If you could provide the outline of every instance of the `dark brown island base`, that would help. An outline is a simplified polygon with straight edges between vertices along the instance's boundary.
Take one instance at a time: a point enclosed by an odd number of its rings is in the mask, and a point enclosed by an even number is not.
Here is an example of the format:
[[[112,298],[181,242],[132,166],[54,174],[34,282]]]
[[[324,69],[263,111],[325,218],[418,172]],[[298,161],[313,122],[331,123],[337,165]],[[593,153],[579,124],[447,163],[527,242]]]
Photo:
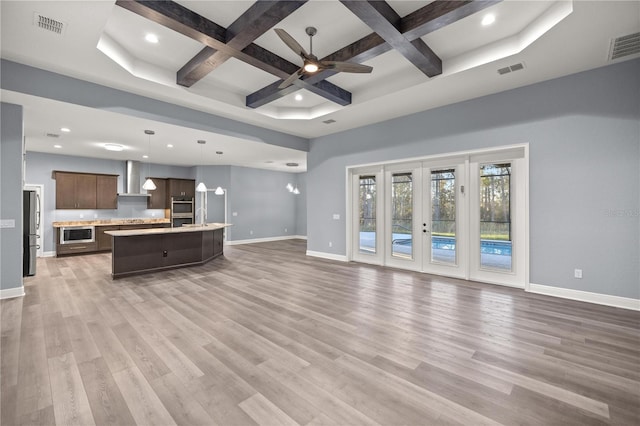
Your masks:
[[[117,278],[137,274],[153,272],[181,267],[203,264],[223,254],[223,236],[224,228],[231,225],[220,223],[211,223],[197,226],[186,226],[175,228],[165,228],[105,231],[112,237],[112,277]]]

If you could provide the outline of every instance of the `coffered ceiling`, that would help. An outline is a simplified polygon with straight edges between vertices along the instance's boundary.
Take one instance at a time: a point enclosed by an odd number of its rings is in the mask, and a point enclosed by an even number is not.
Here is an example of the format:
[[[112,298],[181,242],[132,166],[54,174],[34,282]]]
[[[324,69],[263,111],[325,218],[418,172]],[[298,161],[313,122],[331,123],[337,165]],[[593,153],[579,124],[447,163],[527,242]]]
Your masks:
[[[115,1],[2,1],[2,58],[305,138],[312,138],[609,64],[608,53],[613,38],[640,31],[640,2],[634,1],[435,1],[379,1],[317,0],[288,2],[208,1],[149,2],[121,0]],[[288,89],[277,89],[282,80],[301,66],[303,61],[275,34],[274,28],[283,28],[308,51],[310,41],[304,30],[311,25],[319,30],[313,39],[313,54],[322,59],[357,62],[374,67],[371,74],[321,72],[303,77]],[[304,154],[294,155],[285,148],[273,147],[272,157],[254,159],[266,169],[288,160],[304,161]],[[35,150],[53,150],[43,135],[47,130],[35,123],[27,123],[27,143]],[[38,15],[63,23],[61,34],[46,31],[33,23]],[[3,98],[19,103],[24,95],[2,91]],[[91,156],[90,149],[79,142],[73,152]],[[500,75],[497,70],[522,63],[521,69]],[[95,111],[95,121],[107,122],[118,117],[100,117],[103,112]],[[176,164],[175,156],[167,155],[157,161]],[[132,135],[130,145],[142,153],[143,148]],[[496,18],[492,25],[481,24],[487,14]],[[31,109],[41,108],[37,99],[28,99]],[[153,44],[144,39],[150,33],[159,40]],[[242,155],[232,161],[243,164]],[[203,135],[213,141],[217,135]],[[125,138],[121,133],[110,139]]]

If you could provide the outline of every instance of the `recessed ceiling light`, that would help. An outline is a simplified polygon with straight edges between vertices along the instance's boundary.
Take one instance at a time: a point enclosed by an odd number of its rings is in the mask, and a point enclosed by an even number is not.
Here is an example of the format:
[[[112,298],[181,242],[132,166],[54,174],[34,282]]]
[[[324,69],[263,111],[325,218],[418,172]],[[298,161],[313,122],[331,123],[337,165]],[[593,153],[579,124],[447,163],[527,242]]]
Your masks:
[[[488,14],[484,16],[481,22],[481,23],[483,26],[487,26],[493,24],[495,21],[495,15],[491,14]]]
[[[104,148],[109,151],[114,151],[119,152],[124,150],[124,146],[118,144],[114,144],[109,143],[105,144],[104,143]]]
[[[157,36],[155,34],[149,33],[147,35],[146,33],[145,39],[147,42],[156,44],[159,40]]]
[[[55,144],[57,145],[52,146],[57,149],[61,149],[62,147],[61,145]]]
[[[167,148],[172,148],[175,147],[171,144],[167,144]]]
[[[143,155],[142,157],[143,159],[147,159],[150,157],[147,155]]]
[[[65,132],[70,132],[70,129],[66,127],[62,127],[61,129],[60,127],[60,131]]]
[[[297,101],[302,101],[303,99],[303,98],[302,94],[296,94],[294,98]]]

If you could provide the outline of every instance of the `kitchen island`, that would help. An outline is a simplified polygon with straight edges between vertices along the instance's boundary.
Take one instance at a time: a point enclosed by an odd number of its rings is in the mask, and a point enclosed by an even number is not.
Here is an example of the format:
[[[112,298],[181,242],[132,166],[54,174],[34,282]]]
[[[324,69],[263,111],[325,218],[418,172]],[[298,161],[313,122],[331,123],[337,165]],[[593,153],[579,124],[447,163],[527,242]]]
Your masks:
[[[223,223],[210,223],[205,225],[171,228],[161,228],[105,231],[112,237],[112,277],[117,278],[136,274],[145,273],[188,266],[201,265],[223,254],[223,236],[224,228],[231,225]]]

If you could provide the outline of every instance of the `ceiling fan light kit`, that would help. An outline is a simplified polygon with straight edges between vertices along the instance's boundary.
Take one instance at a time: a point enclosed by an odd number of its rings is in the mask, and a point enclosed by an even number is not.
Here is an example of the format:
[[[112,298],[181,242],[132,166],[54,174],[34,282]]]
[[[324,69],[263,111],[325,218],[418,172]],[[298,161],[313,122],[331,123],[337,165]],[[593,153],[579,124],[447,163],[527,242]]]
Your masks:
[[[277,87],[281,89],[288,87],[304,75],[309,74],[313,74],[321,70],[332,70],[336,72],[359,73],[371,73],[373,68],[369,66],[350,62],[332,61],[320,61],[313,53],[313,43],[312,45],[313,36],[317,34],[317,29],[314,27],[308,27],[304,30],[309,37],[310,52],[309,53],[289,34],[283,29],[279,28],[273,29],[276,33],[285,44],[294,52],[302,58],[303,62],[303,66],[298,70],[292,74]]]

